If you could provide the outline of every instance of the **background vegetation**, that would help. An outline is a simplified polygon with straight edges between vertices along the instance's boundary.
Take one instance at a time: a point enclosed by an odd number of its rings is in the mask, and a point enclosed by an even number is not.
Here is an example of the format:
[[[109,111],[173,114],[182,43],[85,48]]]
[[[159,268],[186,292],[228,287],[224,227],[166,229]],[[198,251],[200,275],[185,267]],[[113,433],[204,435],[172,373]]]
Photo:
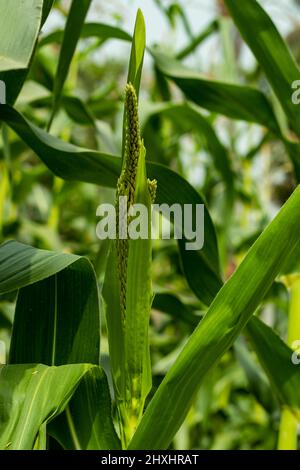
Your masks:
[[[172,179],[169,174],[148,165],[148,174],[158,178],[159,199],[201,202],[200,193],[212,218],[206,215],[205,251],[193,257],[174,241],[158,240],[153,243],[152,279],[155,296],[152,307],[149,332],[153,382],[147,405],[221,287],[245,258],[247,252],[295,189],[300,176],[300,109],[291,102],[292,82],[300,78],[300,7],[299,2],[229,0],[177,2],[160,0],[140,2],[141,8],[154,13],[151,18],[144,13],[146,26],[156,22],[156,14],[164,32],[148,42],[139,95],[141,130],[149,161],[166,166],[184,179]],[[47,19],[51,2],[29,0],[27,13],[17,11],[5,23],[0,13],[0,55],[7,58],[0,63],[0,78],[6,82],[8,106],[1,105],[0,190],[0,242],[13,239],[36,248],[87,257],[94,267],[100,291],[103,285],[108,245],[96,238],[96,210],[100,202],[114,202],[117,170],[103,166],[103,174],[93,163],[93,155],[57,145],[50,136],[105,155],[121,155],[124,95],[132,37],[136,8],[131,2],[73,1],[55,1]],[[170,442],[153,443],[153,447],[170,445],[174,449],[258,449],[299,448],[299,432],[300,366],[290,364],[291,351],[274,333],[291,346],[293,340],[300,340],[300,289],[297,264],[300,260],[293,248],[299,238],[299,195],[297,191],[289,217],[279,219],[247,264],[249,278],[241,276],[233,291],[224,294],[236,299],[251,291],[252,296],[239,306],[241,315],[219,332],[227,346],[215,345],[220,350],[219,359],[204,377],[180,428]],[[24,279],[13,285],[3,252],[1,259],[0,338],[9,352],[14,315],[23,320],[15,323],[9,362],[15,364],[38,362],[48,364],[46,348],[49,323],[40,328],[38,318],[51,302],[51,292],[61,296],[61,311],[71,302],[74,290],[65,287],[60,291],[37,275],[34,285],[26,290]],[[94,282],[90,264],[75,256],[59,261],[60,269],[52,267],[50,258],[46,267],[64,287],[78,269],[85,271],[85,289]],[[113,395],[106,321],[101,307],[101,363],[108,377],[110,390]],[[257,308],[256,316],[273,331],[254,321],[232,344],[227,338],[246,312]],[[60,359],[49,364],[97,363],[97,353],[84,360],[78,359],[74,343],[68,352],[61,352]],[[72,447],[58,432],[59,424],[48,439],[48,447]],[[36,361],[31,344],[32,337],[39,337],[45,356]],[[36,323],[27,315],[26,306],[32,296],[36,299]],[[267,9],[284,38],[284,43],[263,12],[255,7],[258,3]],[[97,340],[87,327],[79,345],[96,344]],[[89,447],[107,448],[118,441],[111,437]],[[43,4],[44,25],[34,16],[38,3]],[[74,389],[87,370],[77,370],[72,377]],[[95,321],[91,310],[82,298],[86,321]],[[61,328],[65,339],[72,320],[66,316]],[[6,48],[4,37],[14,31],[15,43]],[[204,349],[196,362],[210,363]],[[197,22],[204,11],[208,20],[197,29]],[[225,322],[227,313],[220,308],[217,319]],[[264,271],[266,253],[273,264]],[[24,440],[20,447],[32,447],[34,442]],[[5,10],[7,1],[0,0],[0,12]],[[143,438],[136,437],[136,446],[143,446]],[[107,422],[103,412],[99,419],[102,425]],[[61,396],[57,396],[57,407],[63,406]],[[42,426],[39,431],[40,441],[46,431]],[[62,377],[74,372],[61,370]],[[15,314],[17,290],[21,286]],[[294,62],[284,44],[293,52]],[[16,28],[10,21],[20,21]],[[157,31],[151,26],[151,37]],[[70,271],[60,271],[71,265]]]

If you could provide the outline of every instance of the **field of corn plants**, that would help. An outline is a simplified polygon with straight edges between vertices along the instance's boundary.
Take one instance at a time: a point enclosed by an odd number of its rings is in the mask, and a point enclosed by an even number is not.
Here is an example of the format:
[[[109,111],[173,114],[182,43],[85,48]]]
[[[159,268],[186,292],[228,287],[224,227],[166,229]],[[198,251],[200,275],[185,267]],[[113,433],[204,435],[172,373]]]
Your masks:
[[[300,443],[300,187],[300,2],[296,0],[112,0],[0,0],[0,450],[169,450],[299,450]],[[149,210],[145,228],[150,229],[152,203],[183,211],[188,206],[196,218],[198,206],[204,208],[201,224],[204,246],[188,249],[192,237],[175,237],[183,227],[184,219],[160,215],[161,238],[133,236],[127,226],[124,238],[119,229],[137,221],[137,213],[126,212],[120,201],[124,197],[129,211],[138,204]],[[97,208],[110,206],[115,210],[116,237],[96,236],[105,214]]]

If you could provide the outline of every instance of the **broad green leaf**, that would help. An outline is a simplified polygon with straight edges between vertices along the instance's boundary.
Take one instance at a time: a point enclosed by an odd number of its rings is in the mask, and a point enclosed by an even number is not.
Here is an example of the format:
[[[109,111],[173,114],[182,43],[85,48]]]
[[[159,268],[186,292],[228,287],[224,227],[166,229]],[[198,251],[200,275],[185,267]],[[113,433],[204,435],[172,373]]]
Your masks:
[[[281,339],[273,330],[257,318],[253,317],[247,326],[247,330],[250,340],[254,347],[260,361],[270,381],[273,390],[281,404],[285,405],[291,408],[300,420],[300,371],[299,366],[293,364],[292,360],[293,350],[285,343]]]
[[[300,272],[300,239],[299,242],[295,248],[293,257],[290,258],[286,260],[280,274],[282,277],[283,282],[291,288],[291,284],[288,282],[284,282],[289,280],[288,279],[291,274],[291,276],[295,275],[297,276]]]
[[[42,22],[43,6],[43,0],[30,0],[14,2],[8,2],[5,0],[0,0],[0,65],[0,80],[4,81],[6,85],[6,102],[13,103],[18,95],[25,80],[38,36]]]
[[[255,89],[248,86],[241,86],[215,81],[205,79],[202,75],[188,68],[177,61],[164,54],[151,50],[157,66],[166,76],[174,81],[189,99],[193,101],[200,106],[214,112],[219,113],[234,119],[243,120],[260,124],[266,127],[276,133],[281,133],[271,106],[269,102],[263,93]]]
[[[57,365],[88,362],[98,364],[100,353],[100,317],[97,281],[94,270],[87,259],[72,255],[55,253],[36,249],[14,242],[8,242],[0,247],[0,278],[8,276],[9,284],[1,284],[3,290],[24,286],[25,281],[29,285],[20,289],[17,302],[10,351],[10,363],[20,364],[40,362],[50,365]],[[51,426],[52,433],[60,432],[60,438],[66,447],[76,448],[75,432],[80,448],[103,448],[117,445],[111,417],[110,402],[105,375],[97,371],[85,379],[70,402],[70,406],[57,423],[55,419]],[[97,404],[102,403],[103,408],[97,409],[94,404],[95,388],[99,393]],[[32,324],[36,330],[32,337]]]
[[[117,180],[121,170],[121,159],[118,157],[80,148],[55,138],[32,124],[11,107],[3,105],[0,108],[0,118],[8,124],[56,175],[68,180],[78,180],[115,188],[117,184]],[[207,208],[205,206],[204,221],[204,236],[205,240],[203,249],[199,251],[193,251],[185,252],[194,266],[201,265],[201,272],[189,277],[191,284],[201,299],[206,303],[210,303],[212,290],[221,287],[221,276],[219,272],[219,258],[215,230]],[[182,177],[165,166],[151,162],[146,163],[148,178],[158,180],[156,204],[168,203],[171,207],[173,203],[185,204],[203,204],[204,200],[194,188]],[[173,191],[176,186],[176,192]]]
[[[15,241],[8,241],[0,246],[0,293],[10,292],[35,283],[51,276],[61,271],[72,264],[80,260],[80,257],[72,254],[54,252],[43,250],[39,250]],[[88,260],[84,260],[88,263]]]
[[[110,39],[117,39],[131,42],[132,38],[131,35],[125,31],[117,27],[106,24],[100,23],[85,23],[82,27],[80,37],[82,39],[90,38],[94,37],[106,41]],[[64,35],[64,30],[57,30],[44,37],[39,41],[38,46],[40,48],[46,45],[53,43],[62,43]]]
[[[244,370],[248,380],[250,390],[261,404],[269,411],[273,410],[275,404],[273,398],[268,380],[249,352],[245,342],[242,338],[238,338],[234,344],[234,349],[238,360]],[[182,321],[194,329],[199,323],[201,317],[195,315],[190,308],[173,295],[166,293],[156,294],[153,303],[152,307],[168,314],[177,319]],[[274,350],[273,357],[276,363],[276,353]]]
[[[147,167],[147,174],[150,179],[157,179],[158,183],[156,197],[156,203],[166,203],[171,207],[173,203],[178,203],[183,207],[184,204],[192,204],[193,208],[198,204],[204,204],[205,208],[204,217],[204,247],[200,250],[185,250],[185,239],[179,241],[180,250],[184,267],[188,267],[189,262],[198,267],[197,276],[190,275],[189,280],[191,287],[205,304],[209,304],[211,300],[211,293],[220,288],[222,284],[222,275],[220,271],[218,249],[216,236],[212,220],[208,215],[205,202],[193,187],[188,184],[186,180],[170,170],[165,166],[148,162]],[[172,176],[176,175],[176,179]]]
[[[283,142],[291,160],[293,163],[297,179],[300,180],[300,145],[289,141],[283,136],[279,125],[271,105],[266,96],[260,91],[254,88],[247,86],[242,86],[205,79],[202,75],[188,68],[172,58],[156,51],[151,50],[152,55],[159,70],[176,83],[178,87],[182,90],[185,96],[200,106],[209,110],[229,117],[233,119],[242,120],[259,124],[267,128]]]
[[[187,104],[178,105],[170,103],[153,105],[153,107],[145,111],[144,122],[151,116],[158,113],[171,118],[184,131],[189,131],[192,129],[200,134],[205,139],[206,147],[214,159],[215,165],[223,177],[227,187],[226,196],[231,202],[234,187],[233,183],[234,177],[233,172],[228,154],[224,147],[219,140],[210,124],[200,113],[198,107]],[[184,272],[189,285],[199,298],[208,306],[222,285],[221,277],[218,269],[211,269],[211,263],[206,257],[209,251],[207,244],[211,242],[209,241],[205,232],[204,250],[198,251],[189,251],[185,250],[185,241],[179,241],[180,251]],[[201,272],[207,273],[202,277]],[[160,186],[157,190],[160,191]]]
[[[292,101],[292,85],[294,81],[299,79],[300,74],[300,70],[287,45],[280,35],[271,19],[256,0],[245,0],[241,3],[234,0],[225,0],[226,5],[242,36],[254,54],[263,69],[283,108],[289,119],[291,126],[300,137],[300,114],[298,108]]]
[[[121,159],[117,157],[80,148],[55,138],[41,129],[35,126],[25,119],[12,108],[3,104],[0,108],[0,118],[7,122],[15,131],[40,158],[50,169],[56,175],[68,180],[78,180],[115,188],[121,168]]]
[[[257,364],[249,352],[245,342],[242,338],[238,338],[234,344],[234,349],[238,360],[244,370],[248,380],[250,390],[261,404],[269,411],[274,408],[274,402],[269,384],[267,378]],[[160,293],[155,295],[152,306],[154,308],[170,315],[174,318],[179,319],[194,329],[199,323],[201,317],[195,315],[191,309],[180,301],[176,296],[166,293]],[[275,350],[273,356],[273,362],[276,357]]]
[[[87,259],[82,258],[50,277],[27,287],[23,287],[19,292],[16,307],[10,351],[10,362],[15,364],[40,362],[49,365],[59,365],[77,363],[99,363],[100,349],[100,320],[99,303],[96,277],[93,268]],[[36,271],[37,262],[32,261],[29,268],[32,274]],[[14,262],[15,257],[11,257],[9,261]],[[32,335],[32,328],[34,324],[34,335]]]
[[[179,356],[162,382],[150,403],[130,444],[131,449],[163,449],[168,447],[173,437],[182,423],[193,401],[195,395],[205,375],[231,345],[247,323],[270,287],[275,278],[280,271],[285,259],[292,255],[298,241],[300,225],[300,187],[298,187],[269,226],[265,230],[252,247],[233,275],[225,284],[215,298],[206,315],[189,339]]]
[[[4,0],[0,0],[1,24],[1,30],[0,53],[1,58],[0,65],[0,71],[3,72],[13,70],[26,69],[29,64],[40,27],[43,3],[43,0],[28,0],[25,2],[19,2],[9,3]]]
[[[82,379],[88,371],[99,367],[83,364],[69,365],[57,367],[49,367],[39,364],[27,365],[18,365],[0,366],[0,450],[32,450],[35,440],[41,427],[63,411]]]
[[[100,368],[95,367],[89,370],[80,383],[71,400],[65,413],[59,415],[48,427],[48,432],[61,444],[64,449],[69,450],[75,449],[96,450],[109,450],[120,449],[120,442],[115,430],[111,417],[111,399],[106,377],[104,371]],[[65,430],[67,426],[72,429],[72,433],[66,433]]]
[[[53,119],[59,105],[63,89],[69,70],[70,66],[80,35],[87,13],[91,3],[91,0],[72,0],[72,2],[64,32],[64,35],[60,52],[59,59],[54,82],[52,119]]]

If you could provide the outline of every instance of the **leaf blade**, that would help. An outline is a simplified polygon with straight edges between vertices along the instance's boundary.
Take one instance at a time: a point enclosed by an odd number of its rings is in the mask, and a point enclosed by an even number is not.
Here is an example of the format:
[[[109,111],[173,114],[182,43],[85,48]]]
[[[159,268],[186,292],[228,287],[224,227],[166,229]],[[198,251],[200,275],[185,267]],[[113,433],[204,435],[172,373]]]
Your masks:
[[[293,103],[291,98],[292,94],[292,83],[299,78],[300,72],[295,60],[271,19],[256,0],[245,0],[242,4],[233,0],[224,0],[233,19],[246,42],[254,54],[265,73],[290,121],[292,127],[300,136],[300,116],[297,107]]]
[[[299,186],[274,220],[267,228],[252,247],[246,257],[215,298],[206,315],[188,341],[179,356],[154,395],[130,444],[130,448],[135,449],[147,447],[149,449],[160,449],[167,448],[185,416],[202,379],[208,371],[232,344],[239,333],[243,329],[275,278],[284,263],[284,258],[291,256],[298,241],[298,233],[300,226],[299,210],[300,196]],[[172,411],[176,408],[176,414]]]

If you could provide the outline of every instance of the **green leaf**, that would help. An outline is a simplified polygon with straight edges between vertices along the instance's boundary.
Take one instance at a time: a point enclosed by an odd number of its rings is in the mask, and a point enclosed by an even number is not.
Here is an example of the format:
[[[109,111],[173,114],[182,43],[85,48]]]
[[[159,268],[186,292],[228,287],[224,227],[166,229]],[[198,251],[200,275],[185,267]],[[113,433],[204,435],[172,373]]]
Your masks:
[[[39,250],[15,241],[8,241],[0,246],[0,293],[10,292],[35,283],[51,276],[61,271],[72,264],[78,261],[81,257],[71,254],[54,252],[43,250]],[[84,260],[88,263],[88,260]]]
[[[69,70],[70,66],[80,35],[87,13],[91,3],[91,0],[72,0],[71,6],[64,31],[64,35],[59,57],[59,59],[54,82],[53,99],[53,109],[50,124],[54,117],[59,105],[63,89]]]
[[[56,175],[68,180],[78,180],[115,188],[121,169],[121,159],[118,157],[80,148],[55,138],[32,124],[11,107],[3,105],[0,108],[0,119],[4,120],[27,144]],[[209,304],[211,300],[211,292],[220,288],[222,282],[220,272],[217,242],[214,227],[208,211],[205,206],[204,219],[204,235],[205,241],[203,249],[199,251],[186,251],[181,249],[182,257],[185,253],[188,261],[183,260],[185,266],[192,262],[194,267],[201,266],[201,271],[194,275],[192,270],[188,278],[191,286],[204,303]],[[171,207],[173,203],[185,204],[204,204],[204,200],[194,188],[182,177],[165,166],[151,162],[146,162],[148,178],[158,180],[156,200],[157,204],[168,203]]]
[[[243,120],[260,124],[271,130],[275,133],[280,134],[280,130],[271,106],[269,102],[263,93],[251,87],[235,85],[216,81],[207,80],[200,74],[187,68],[179,62],[161,53],[151,50],[157,66],[166,76],[174,81],[189,99],[193,101],[200,106],[214,112],[219,113],[234,119]]]
[[[201,318],[194,314],[192,310],[186,305],[176,296],[168,293],[156,293],[152,304],[152,308],[171,315],[175,318],[191,326],[196,328]]]
[[[84,375],[96,366],[82,364],[53,367],[48,367],[44,365],[30,365],[18,365],[0,366],[0,449],[19,450],[32,450],[35,440],[41,427],[63,411]]]
[[[130,57],[128,70],[127,83],[132,84],[135,90],[137,98],[138,100],[139,94],[141,77],[143,65],[145,49],[146,45],[146,34],[144,18],[142,13],[140,9],[138,9],[137,13],[132,41]],[[125,151],[126,133],[126,114],[124,109],[123,122],[122,149],[122,162],[123,160]]]
[[[300,114],[298,108],[292,101],[292,83],[300,78],[300,70],[286,44],[280,35],[271,19],[256,0],[245,0],[241,3],[234,0],[225,0],[228,9],[241,34],[262,67],[282,106],[289,119],[291,126],[300,137]]]
[[[285,343],[281,339],[275,332],[256,317],[253,317],[247,327],[247,333],[258,357],[270,381],[272,388],[280,403],[291,408],[300,420],[300,373],[299,366],[293,364],[292,360],[293,350]]]
[[[161,115],[167,117],[173,121],[182,133],[193,132],[200,135],[206,148],[213,159],[215,167],[222,177],[227,186],[228,191],[232,191],[234,182],[234,174],[230,157],[226,149],[219,139],[210,121],[203,115],[198,107],[189,103],[178,104],[178,103],[167,102],[169,103],[156,103],[152,106],[146,108],[146,112],[143,121],[143,125],[145,126],[148,119],[155,115]]]
[[[208,25],[201,33],[191,40],[190,43],[179,52],[177,53],[176,57],[179,61],[180,60],[186,57],[195,51],[199,45],[200,45],[209,37],[218,30],[219,26],[218,22],[216,19],[209,23]]]
[[[6,85],[6,101],[13,104],[21,89],[27,74],[30,63],[41,26],[43,9],[43,0],[31,0],[15,2],[8,2],[5,0],[0,0],[0,55],[1,59],[0,64],[0,80],[4,81]]]
[[[29,0],[25,2],[9,3],[4,0],[0,0],[1,24],[1,30],[0,53],[1,56],[0,67],[1,72],[12,70],[26,69],[29,64],[40,27],[43,3],[43,0]]]
[[[100,355],[100,317],[97,281],[94,270],[87,259],[68,254],[62,254],[35,249],[16,242],[8,242],[0,247],[0,280],[1,292],[22,287],[19,292],[16,308],[10,351],[10,362],[19,364],[40,362],[50,365],[57,365],[88,362],[98,364]],[[104,373],[97,370],[84,379],[71,401],[70,406],[57,423],[55,419],[50,427],[54,436],[58,435],[66,448],[94,448],[98,449],[119,447],[111,419],[110,398]],[[32,324],[35,328],[35,333],[32,337]],[[95,393],[99,394],[98,399],[94,401]],[[1,282],[4,277],[7,282]],[[96,408],[101,403],[101,408]]]
[[[99,303],[96,277],[93,268],[87,259],[81,258],[76,262],[50,277],[27,287],[23,287],[19,292],[16,307],[10,351],[10,363],[18,364],[23,363],[33,363],[38,362],[49,365],[59,365],[75,363],[99,363],[100,349],[100,320]],[[31,261],[30,268],[32,275],[36,270],[38,261]],[[16,257],[9,257],[10,262],[14,264]],[[32,328],[33,324],[36,333],[32,336]],[[44,270],[48,269],[45,263]]]
[[[200,106],[209,110],[229,117],[233,119],[242,120],[259,124],[267,128],[280,139],[281,139],[293,163],[298,182],[300,179],[300,145],[289,141],[283,136],[277,120],[270,103],[266,96],[257,89],[247,86],[242,86],[208,80],[204,78],[198,73],[191,70],[177,61],[161,53],[151,50],[157,66],[161,72],[174,81],[183,92],[185,96]]]
[[[139,95],[140,83],[143,64],[146,41],[145,23],[143,15],[140,9],[138,9],[136,19],[133,37],[132,41],[132,45],[128,72],[127,83],[130,83],[134,86],[137,96]]]
[[[124,336],[125,338],[125,365],[128,377],[127,382],[133,386],[130,392],[131,401],[138,404],[135,408],[135,412],[139,420],[142,414],[145,400],[151,388],[152,381],[151,374],[150,353],[148,339],[148,331],[152,298],[151,266],[152,260],[152,241],[150,235],[147,238],[129,239],[127,275],[126,304],[126,316]],[[151,233],[151,202],[146,173],[145,156],[145,149],[142,147],[139,158],[136,179],[135,204],[142,204],[145,209],[146,207],[148,212],[147,221],[143,220],[142,224],[148,228],[148,233]]]
[[[269,413],[273,411],[275,405],[270,386],[267,378],[262,369],[258,366],[257,361],[255,361],[242,338],[238,338],[234,344],[234,348],[238,361],[241,365],[246,375],[249,384],[249,388],[251,392],[256,398],[258,402],[262,404]],[[273,361],[276,362],[276,355],[274,351]],[[252,318],[249,323],[251,325]]]
[[[274,406],[274,402],[268,380],[262,370],[260,369],[248,350],[245,341],[240,337],[234,342],[234,349],[238,360],[245,372],[249,383],[249,387],[251,391],[257,399],[269,412],[273,410]],[[152,307],[168,314],[177,319],[182,321],[194,329],[198,325],[201,318],[193,313],[193,311],[188,306],[184,304],[174,295],[166,293],[160,293],[155,295],[153,302]],[[274,352],[273,357],[276,363],[276,353]],[[250,323],[253,322],[251,318]]]
[[[132,41],[132,36],[125,31],[117,27],[102,23],[85,23],[82,27],[80,37],[81,39],[92,38],[92,37],[101,39],[102,41],[106,41],[110,39],[117,39],[127,41]],[[44,37],[39,41],[38,46],[40,48],[52,43],[62,43],[64,35],[64,30],[57,30]]]
[[[83,101],[78,98],[73,96],[68,96],[66,95],[61,98],[61,102],[66,112],[71,119],[80,124],[85,125],[89,125],[95,127],[95,122],[94,118],[92,114]]]
[[[270,287],[275,278],[280,271],[284,261],[293,254],[293,250],[297,243],[300,226],[300,187],[298,187],[273,221],[265,230],[252,247],[235,272],[218,293],[204,318],[189,339],[179,356],[162,382],[150,403],[132,440],[129,448],[136,449],[164,449],[168,447],[173,437],[182,423],[193,401],[195,395],[205,375],[231,345],[247,323]]]
[[[148,162],[147,167],[147,174],[150,179],[157,179],[158,183],[156,197],[156,203],[166,203],[171,207],[173,203],[178,203],[183,207],[184,204],[192,204],[194,209],[197,204],[204,204],[205,209],[204,216],[204,247],[200,250],[186,250],[185,245],[186,239],[179,240],[180,251],[184,268],[188,277],[189,284],[203,302],[208,305],[211,301],[211,293],[219,289],[222,284],[222,276],[220,272],[219,257],[216,235],[213,223],[207,210],[205,202],[196,190],[183,178],[179,175],[173,172],[165,166]],[[198,267],[197,273],[193,274],[193,269],[189,270],[187,269],[192,262],[192,267]],[[181,225],[178,229],[182,230]]]
[[[76,180],[83,181],[110,187],[116,187],[117,180],[121,169],[121,159],[115,156],[89,150],[78,147],[57,139],[41,129],[35,126],[25,119],[12,108],[3,104],[0,108],[0,118],[7,122],[15,131],[40,158],[50,169],[54,174],[68,180]]]
[[[48,17],[53,5],[54,1],[55,0],[44,0],[43,3],[42,21],[42,25],[44,25],[45,22]]]
[[[48,431],[62,446],[66,450],[78,449],[91,450],[113,450],[120,449],[120,442],[115,430],[111,416],[111,399],[106,376],[103,370],[95,367],[89,370],[80,383],[71,400],[65,413],[61,414],[53,421],[48,425]],[[65,430],[67,426],[72,429],[72,433],[66,433]]]

